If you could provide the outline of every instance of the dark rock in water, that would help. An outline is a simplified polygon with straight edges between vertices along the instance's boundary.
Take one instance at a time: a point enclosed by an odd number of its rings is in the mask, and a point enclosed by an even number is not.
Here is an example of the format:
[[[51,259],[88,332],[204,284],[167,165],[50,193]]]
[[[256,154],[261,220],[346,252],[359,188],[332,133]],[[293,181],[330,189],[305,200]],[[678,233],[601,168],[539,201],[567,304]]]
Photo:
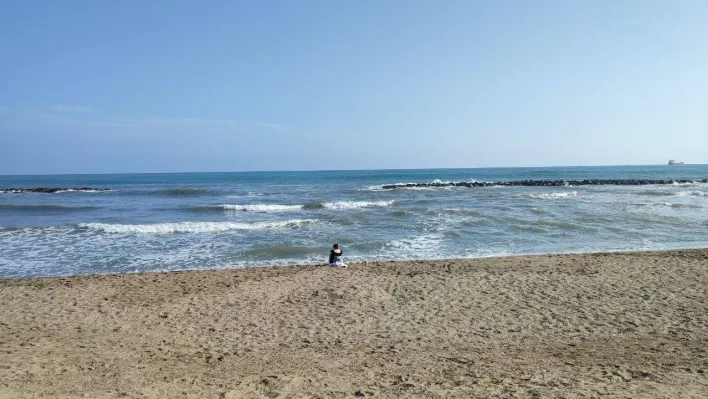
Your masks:
[[[445,187],[449,186],[464,187],[516,186],[533,187],[563,187],[574,186],[597,185],[665,185],[677,183],[694,183],[697,181],[686,180],[644,179],[640,180],[634,179],[585,179],[583,180],[526,180],[514,181],[492,182],[447,182],[443,183],[439,182],[431,183],[404,183],[383,185],[381,189],[392,189],[418,187]],[[700,181],[708,184],[708,179],[704,179]]]
[[[111,191],[111,188],[92,188],[88,187],[74,188],[56,188],[40,187],[38,188],[16,188],[0,189],[0,193],[23,193],[27,192],[38,193],[54,193],[66,191],[88,192],[101,191]]]

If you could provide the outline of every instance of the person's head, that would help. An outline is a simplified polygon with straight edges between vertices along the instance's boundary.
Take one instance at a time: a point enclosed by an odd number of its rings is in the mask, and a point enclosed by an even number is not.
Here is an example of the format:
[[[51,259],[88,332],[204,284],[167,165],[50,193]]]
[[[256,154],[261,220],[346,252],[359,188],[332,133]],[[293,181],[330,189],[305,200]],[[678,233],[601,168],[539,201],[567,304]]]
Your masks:
[[[334,244],[333,247],[335,249],[339,249],[339,244]]]

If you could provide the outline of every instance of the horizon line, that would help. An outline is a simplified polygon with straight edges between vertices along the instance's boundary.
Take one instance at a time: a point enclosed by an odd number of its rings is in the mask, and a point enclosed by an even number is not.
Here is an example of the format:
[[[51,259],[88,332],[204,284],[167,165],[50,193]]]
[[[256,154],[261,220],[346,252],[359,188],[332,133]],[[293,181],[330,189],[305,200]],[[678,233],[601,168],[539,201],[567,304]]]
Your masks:
[[[670,166],[664,163],[662,164],[625,164],[603,165],[557,165],[535,166],[493,166],[459,167],[419,168],[383,168],[361,169],[319,169],[297,170],[248,170],[226,171],[183,171],[161,172],[118,172],[96,173],[51,173],[29,174],[0,174],[0,177],[39,176],[81,176],[114,175],[149,174],[157,175],[166,174],[193,174],[216,173],[276,173],[299,172],[307,173],[310,172],[343,172],[366,171],[401,171],[424,170],[456,170],[479,169],[500,169],[523,168],[568,168],[591,167],[643,166]],[[693,164],[671,165],[675,167],[686,166],[699,166],[707,164]]]

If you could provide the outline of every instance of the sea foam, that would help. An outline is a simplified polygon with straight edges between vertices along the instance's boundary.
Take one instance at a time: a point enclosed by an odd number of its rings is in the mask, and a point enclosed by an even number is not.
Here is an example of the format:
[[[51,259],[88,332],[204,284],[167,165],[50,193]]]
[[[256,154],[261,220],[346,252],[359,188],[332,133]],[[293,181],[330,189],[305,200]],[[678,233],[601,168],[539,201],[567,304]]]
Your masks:
[[[145,224],[117,224],[95,223],[84,223],[78,224],[79,229],[80,228],[108,233],[127,234],[161,234],[184,233],[204,233],[221,232],[233,230],[253,230],[287,228],[297,228],[307,226],[316,222],[314,220],[304,219],[295,219],[291,220],[274,222],[255,222],[251,223],[233,222],[189,222],[167,223]]]
[[[294,205],[272,204],[249,204],[245,205],[231,204],[224,204],[220,206],[223,210],[244,211],[267,212],[284,212],[297,210],[302,209],[303,205]]]
[[[577,196],[577,191],[573,191],[571,192],[549,193],[533,194],[529,194],[529,197],[539,199],[562,199],[566,198],[575,197]]]
[[[694,196],[698,196],[703,197],[708,196],[708,192],[704,191],[694,190],[696,191],[687,191],[679,192],[678,195],[685,196],[689,196],[687,195]]]
[[[395,204],[395,201],[342,201],[338,202],[324,203],[324,207],[328,209],[343,210],[360,208],[371,207],[380,207],[391,206]]]
[[[394,205],[396,201],[343,201],[339,202],[316,202],[304,204],[248,204],[244,205],[234,204],[224,204],[220,205],[220,209],[235,211],[266,212],[282,212],[295,211],[305,209],[320,209],[345,210],[370,207],[381,207]]]
[[[70,189],[56,191],[55,193],[77,192],[86,193],[96,193],[110,191],[114,191],[112,190],[99,190],[93,189],[83,190],[79,190],[68,188]]]

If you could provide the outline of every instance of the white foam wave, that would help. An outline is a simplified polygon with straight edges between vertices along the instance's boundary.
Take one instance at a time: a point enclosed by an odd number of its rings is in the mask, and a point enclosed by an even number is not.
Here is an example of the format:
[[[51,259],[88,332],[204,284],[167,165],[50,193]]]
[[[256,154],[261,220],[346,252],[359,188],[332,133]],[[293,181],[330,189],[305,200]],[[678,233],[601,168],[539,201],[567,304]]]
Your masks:
[[[328,209],[343,210],[360,208],[371,207],[376,207],[391,206],[395,204],[395,201],[374,201],[370,202],[366,201],[342,201],[340,202],[324,203],[324,207]]]
[[[682,196],[708,196],[708,192],[696,190],[694,191],[686,191],[678,192],[677,195]]]
[[[429,233],[421,235],[391,240],[382,247],[384,254],[393,251],[399,258],[404,257],[420,257],[428,259],[436,259],[441,257],[441,250],[440,246],[444,236],[438,233]]]
[[[571,192],[549,193],[534,194],[530,194],[528,195],[532,198],[543,199],[561,199],[565,198],[576,197],[577,195],[577,191],[573,191]]]
[[[161,234],[184,233],[205,233],[220,232],[234,230],[253,230],[287,228],[295,228],[309,225],[315,222],[314,220],[304,219],[295,219],[286,221],[245,223],[237,222],[188,222],[168,223],[146,224],[117,224],[95,223],[82,223],[77,226],[81,228],[108,233],[127,234]]]
[[[259,192],[249,192],[245,194],[236,194],[228,195],[225,197],[232,198],[251,198],[260,197],[264,196],[264,194]]]
[[[81,190],[71,189],[68,189],[64,190],[59,190],[54,193],[58,193],[75,192],[92,193],[108,191],[113,191],[111,190]]]
[[[267,212],[282,212],[293,211],[298,210],[303,208],[303,205],[294,205],[272,204],[254,204],[242,205],[224,204],[220,206],[226,210],[244,211]]]
[[[467,180],[467,182],[472,183],[488,183],[486,184],[494,183],[494,181],[486,180],[479,180],[472,178],[471,178]],[[506,186],[502,186],[500,187],[504,187]]]
[[[265,212],[284,212],[301,210],[307,208],[313,209],[322,208],[337,210],[344,210],[371,207],[377,207],[390,206],[394,205],[395,201],[342,201],[340,202],[317,203],[307,204],[258,204],[238,205],[226,204],[220,205],[224,210]]]

